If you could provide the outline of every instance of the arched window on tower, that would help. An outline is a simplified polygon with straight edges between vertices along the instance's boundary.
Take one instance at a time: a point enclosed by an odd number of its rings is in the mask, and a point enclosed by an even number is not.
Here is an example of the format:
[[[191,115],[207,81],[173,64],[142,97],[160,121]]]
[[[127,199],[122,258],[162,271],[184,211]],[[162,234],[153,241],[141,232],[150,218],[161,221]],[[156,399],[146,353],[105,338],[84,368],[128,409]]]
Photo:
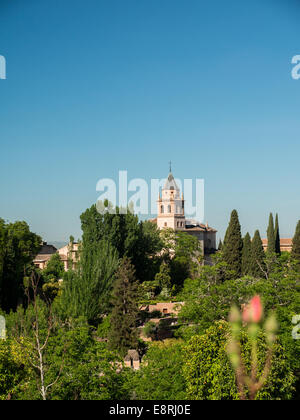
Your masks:
[[[165,206],[161,205],[161,213],[164,213],[164,207]]]
[[[171,213],[171,205],[168,205],[168,213]]]

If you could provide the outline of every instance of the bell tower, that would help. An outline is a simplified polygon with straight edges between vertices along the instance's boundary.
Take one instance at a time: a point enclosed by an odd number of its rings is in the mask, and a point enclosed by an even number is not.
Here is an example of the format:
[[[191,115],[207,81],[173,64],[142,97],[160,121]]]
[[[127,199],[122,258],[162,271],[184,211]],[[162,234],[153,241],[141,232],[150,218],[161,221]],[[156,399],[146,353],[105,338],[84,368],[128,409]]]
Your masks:
[[[184,230],[185,228],[184,200],[183,193],[180,197],[180,191],[176,183],[173,175],[171,171],[171,165],[170,170],[168,177],[164,186],[162,190],[162,194],[159,193],[159,197],[157,203],[158,208],[157,215],[157,225],[159,229],[168,228],[172,228],[175,230]]]

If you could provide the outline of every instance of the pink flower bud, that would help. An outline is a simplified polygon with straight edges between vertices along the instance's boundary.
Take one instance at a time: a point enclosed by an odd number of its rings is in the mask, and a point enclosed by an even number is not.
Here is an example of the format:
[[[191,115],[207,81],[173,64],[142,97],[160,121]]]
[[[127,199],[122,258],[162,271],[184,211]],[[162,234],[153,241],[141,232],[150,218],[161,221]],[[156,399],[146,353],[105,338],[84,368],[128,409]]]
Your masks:
[[[259,323],[262,317],[263,313],[263,309],[261,301],[260,296],[256,295],[256,296],[252,298],[249,304],[244,308],[243,315],[243,321],[248,323],[249,322]]]

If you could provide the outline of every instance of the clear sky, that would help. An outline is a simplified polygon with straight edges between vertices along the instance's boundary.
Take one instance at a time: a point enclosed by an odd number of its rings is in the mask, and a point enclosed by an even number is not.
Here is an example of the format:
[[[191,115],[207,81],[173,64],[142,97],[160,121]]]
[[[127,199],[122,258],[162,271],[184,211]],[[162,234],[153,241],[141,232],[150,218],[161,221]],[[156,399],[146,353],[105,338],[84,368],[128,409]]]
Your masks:
[[[291,236],[300,217],[300,80],[291,79],[292,57],[300,52],[300,4],[294,0],[209,1],[186,0],[0,0],[0,54],[7,59],[7,80],[0,80],[0,217],[10,221],[26,220],[32,229],[49,241],[67,240],[71,233],[77,238],[81,234],[79,215],[97,199],[96,184],[99,178],[116,178],[119,170],[128,170],[128,178],[164,178],[168,172],[168,161],[172,159],[174,176],[180,178],[205,178],[205,219],[223,235],[232,209],[238,209],[244,233],[259,228],[264,237],[270,210],[279,213],[282,236]]]

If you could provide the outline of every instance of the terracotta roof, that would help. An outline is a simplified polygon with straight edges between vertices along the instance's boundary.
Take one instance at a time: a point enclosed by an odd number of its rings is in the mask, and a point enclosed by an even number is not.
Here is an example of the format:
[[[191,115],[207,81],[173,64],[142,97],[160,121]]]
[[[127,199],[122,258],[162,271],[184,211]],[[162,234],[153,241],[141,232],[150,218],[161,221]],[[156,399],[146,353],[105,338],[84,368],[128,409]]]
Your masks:
[[[291,238],[280,238],[280,246],[292,246],[293,242],[293,239]],[[262,240],[263,245],[267,246],[268,244],[268,239],[265,238],[263,239]]]
[[[157,218],[155,218],[147,220],[152,223],[156,223],[155,224],[157,223]]]
[[[193,227],[186,226],[184,230],[189,231],[199,231],[203,232],[207,229],[205,229],[199,226],[191,226]]]
[[[51,258],[53,254],[47,254],[49,255],[43,254],[39,254],[35,257],[34,262],[45,262],[49,260],[51,259],[49,258]]]
[[[139,361],[140,359],[138,352],[135,350],[128,350],[128,351],[127,355],[126,355],[124,360],[126,361],[130,361],[131,359],[135,361]]]
[[[291,245],[291,247],[293,243],[293,239],[291,238],[281,238],[280,241],[280,245]]]
[[[199,231],[218,232],[215,229],[205,225],[201,224],[197,226],[190,225],[186,225],[185,230],[192,231]]]

